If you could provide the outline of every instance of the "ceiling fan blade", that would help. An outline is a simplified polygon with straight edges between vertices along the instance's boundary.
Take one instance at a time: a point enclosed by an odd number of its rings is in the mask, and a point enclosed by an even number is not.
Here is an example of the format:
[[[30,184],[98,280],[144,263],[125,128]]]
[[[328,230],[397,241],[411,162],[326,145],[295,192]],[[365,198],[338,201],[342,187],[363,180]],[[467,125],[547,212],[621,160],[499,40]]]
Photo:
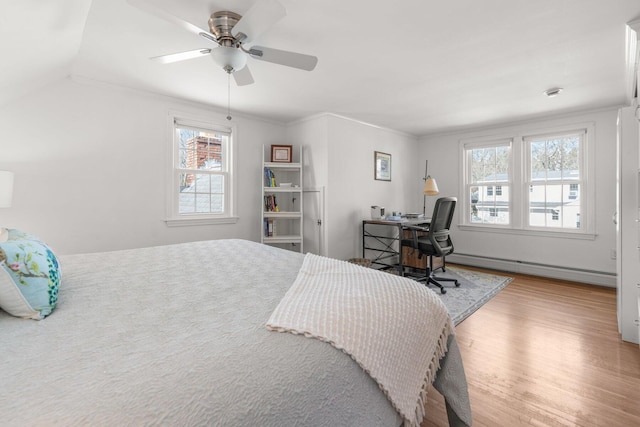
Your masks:
[[[313,70],[318,62],[318,58],[314,56],[287,51],[257,46],[253,46],[248,52],[252,58],[264,61],[309,71]]]
[[[167,64],[182,61],[196,58],[201,57],[207,55],[211,53],[212,49],[197,49],[199,50],[194,50],[159,56],[149,58],[155,61],[163,64]]]
[[[156,6],[149,0],[126,0],[130,5],[143,11],[158,17],[164,20],[174,24],[196,35],[200,35],[210,40],[215,42],[217,39],[215,35],[211,34],[208,30],[204,30],[197,26],[176,16],[165,10]]]
[[[258,0],[243,16],[240,20],[234,27],[232,31],[237,38],[240,33],[245,34],[245,38],[239,37],[243,43],[248,43],[258,37],[286,15],[286,10],[278,0]]]
[[[235,81],[238,86],[250,85],[254,83],[254,80],[248,66],[246,66],[241,69],[232,73]]]

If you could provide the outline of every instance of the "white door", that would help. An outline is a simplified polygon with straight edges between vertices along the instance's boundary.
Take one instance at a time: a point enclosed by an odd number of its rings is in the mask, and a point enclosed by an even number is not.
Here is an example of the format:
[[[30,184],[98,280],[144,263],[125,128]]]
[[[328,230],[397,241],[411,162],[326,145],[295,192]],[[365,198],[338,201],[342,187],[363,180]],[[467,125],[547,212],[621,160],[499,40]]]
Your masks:
[[[305,253],[309,252],[318,255],[326,256],[325,252],[324,237],[324,187],[319,188],[309,188],[303,190],[303,204],[305,210],[303,224],[303,247]]]
[[[619,109],[618,124],[618,170],[616,230],[617,240],[616,248],[617,278],[617,306],[619,329],[623,340],[636,343],[640,341],[638,326],[639,317],[638,308],[638,283],[640,275],[640,257],[638,235],[638,218],[640,206],[639,196],[640,180],[638,165],[640,139],[639,125],[636,113],[637,106]]]

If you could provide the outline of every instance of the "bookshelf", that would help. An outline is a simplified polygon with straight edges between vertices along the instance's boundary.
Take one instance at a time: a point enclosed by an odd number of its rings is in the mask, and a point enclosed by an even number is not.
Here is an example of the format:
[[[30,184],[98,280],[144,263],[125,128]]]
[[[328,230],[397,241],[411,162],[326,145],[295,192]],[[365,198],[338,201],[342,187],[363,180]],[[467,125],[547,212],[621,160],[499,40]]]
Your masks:
[[[303,252],[303,187],[302,148],[292,147],[292,162],[270,162],[270,147],[266,145],[263,149],[262,174],[262,188],[261,243],[270,245],[298,252]]]

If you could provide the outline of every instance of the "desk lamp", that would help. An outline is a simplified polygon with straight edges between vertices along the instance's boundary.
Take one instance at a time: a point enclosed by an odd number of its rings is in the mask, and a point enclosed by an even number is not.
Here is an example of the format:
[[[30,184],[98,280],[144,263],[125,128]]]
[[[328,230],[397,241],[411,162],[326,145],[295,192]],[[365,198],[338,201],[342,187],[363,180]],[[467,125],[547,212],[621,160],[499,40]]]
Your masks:
[[[13,185],[13,173],[8,171],[0,171],[0,208],[6,208],[11,207],[12,203]],[[0,242],[6,240],[7,236],[6,237],[7,232],[5,228],[0,227]]]
[[[431,196],[439,194],[439,190],[436,182],[434,178],[431,178],[428,174],[428,160],[426,160],[425,167],[425,175],[423,179],[425,182],[423,192],[423,216],[426,217],[426,197],[427,195]]]

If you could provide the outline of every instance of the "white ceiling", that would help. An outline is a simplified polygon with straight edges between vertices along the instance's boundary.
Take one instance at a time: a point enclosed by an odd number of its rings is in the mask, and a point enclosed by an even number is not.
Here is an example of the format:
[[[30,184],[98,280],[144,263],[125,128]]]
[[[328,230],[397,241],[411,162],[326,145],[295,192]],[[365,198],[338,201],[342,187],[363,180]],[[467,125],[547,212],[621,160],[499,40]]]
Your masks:
[[[640,0],[461,0],[449,1],[399,0],[394,2],[375,0],[280,0],[288,14],[254,42],[260,45],[310,54],[320,58],[316,70],[308,72],[250,59],[249,65],[256,83],[245,87],[231,86],[231,110],[287,122],[318,113],[329,112],[419,136],[434,133],[521,120],[551,114],[624,104],[626,98],[625,23],[640,17]],[[206,57],[162,66],[148,57],[210,46],[206,40],[188,33],[181,28],[130,6],[125,0],[20,0],[0,0],[0,46],[4,63],[0,70],[0,105],[59,78],[71,74],[227,108],[227,74]],[[205,29],[209,13],[223,9],[244,14],[256,0],[154,0],[156,4]],[[555,86],[565,88],[559,97],[547,98],[542,91]]]

